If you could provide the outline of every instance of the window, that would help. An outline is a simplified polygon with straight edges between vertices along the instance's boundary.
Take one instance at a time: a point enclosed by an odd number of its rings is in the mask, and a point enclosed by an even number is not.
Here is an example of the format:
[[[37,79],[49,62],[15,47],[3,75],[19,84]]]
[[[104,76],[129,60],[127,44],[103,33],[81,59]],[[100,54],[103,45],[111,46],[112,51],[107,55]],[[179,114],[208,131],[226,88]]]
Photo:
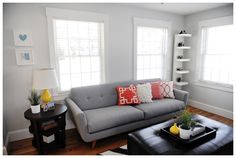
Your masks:
[[[48,20],[49,36],[49,41],[51,64],[57,71],[58,79],[60,84],[59,91],[64,92],[69,91],[73,87],[78,87],[90,85],[100,84],[105,82],[105,32],[105,28],[107,28],[107,22],[108,18],[106,15],[89,12],[83,12],[71,10],[58,9],[52,8],[47,8],[46,12]]]
[[[163,59],[165,54],[166,44],[166,37],[167,29],[163,28],[142,27],[138,27],[137,30],[137,78],[138,80],[142,79],[161,78],[163,77]]]
[[[170,22],[147,19],[135,18],[134,21],[134,30],[135,34],[134,37],[135,39],[134,44],[134,78],[138,80],[145,79],[151,79],[155,78],[168,79],[171,77],[167,76],[169,68],[170,65],[171,67],[171,61],[172,60],[167,57],[168,36],[168,31],[170,26]]]
[[[221,26],[218,26],[202,27],[201,30],[202,37],[201,42],[201,58],[200,56],[201,63],[200,76],[199,76],[201,81],[205,81],[213,83],[228,85],[232,85],[233,83],[233,59],[232,57],[234,49],[233,48],[234,41],[233,38],[233,25],[225,25]]]
[[[103,39],[103,24],[101,23],[78,21],[61,20],[55,19],[53,22],[54,26],[54,30],[55,54],[60,85],[61,91],[65,91],[70,89],[72,87],[76,87],[90,85],[98,84],[102,82],[102,66],[101,61],[102,63]]]

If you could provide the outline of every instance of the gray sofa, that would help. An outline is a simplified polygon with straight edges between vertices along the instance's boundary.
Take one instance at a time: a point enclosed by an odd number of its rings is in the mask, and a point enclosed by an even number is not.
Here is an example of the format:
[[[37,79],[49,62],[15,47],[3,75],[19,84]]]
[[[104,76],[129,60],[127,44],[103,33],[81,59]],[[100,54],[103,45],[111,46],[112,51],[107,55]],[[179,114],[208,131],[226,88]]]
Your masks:
[[[181,113],[184,109],[186,105],[189,96],[188,92],[180,90],[174,89],[175,99],[166,99],[156,100],[152,103],[136,105],[118,106],[117,103],[117,97],[116,86],[120,85],[125,86],[132,84],[144,83],[149,82],[157,81],[159,79],[154,79],[150,80],[144,80],[125,82],[106,84],[76,88],[72,88],[70,96],[65,100],[71,114],[74,123],[80,135],[85,142],[90,142],[114,135],[130,131],[141,128],[164,121],[168,119],[172,118]]]

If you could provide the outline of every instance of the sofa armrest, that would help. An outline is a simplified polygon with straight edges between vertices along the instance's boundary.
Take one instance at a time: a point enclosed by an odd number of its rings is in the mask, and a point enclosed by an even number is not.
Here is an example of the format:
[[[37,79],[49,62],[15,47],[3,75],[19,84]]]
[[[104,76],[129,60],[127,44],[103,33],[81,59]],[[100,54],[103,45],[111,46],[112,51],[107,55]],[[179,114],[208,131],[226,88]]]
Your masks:
[[[189,96],[189,92],[177,89],[172,90],[174,91],[175,98],[184,102],[185,104],[186,106],[188,101]]]
[[[78,106],[74,101],[69,98],[66,98],[65,100],[73,116],[73,121],[75,124],[77,128],[77,129],[82,137],[86,134],[87,134],[88,130],[87,129],[87,121],[86,117],[84,113]]]

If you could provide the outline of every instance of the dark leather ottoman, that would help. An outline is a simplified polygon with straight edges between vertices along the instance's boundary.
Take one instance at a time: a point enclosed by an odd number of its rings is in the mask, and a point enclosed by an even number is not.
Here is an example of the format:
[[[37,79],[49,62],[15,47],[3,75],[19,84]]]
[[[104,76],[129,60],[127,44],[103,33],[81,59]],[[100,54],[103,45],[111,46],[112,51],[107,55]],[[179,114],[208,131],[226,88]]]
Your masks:
[[[194,115],[194,119],[197,120],[203,124],[213,128],[217,130],[216,137],[205,142],[191,147],[187,147],[179,144],[169,139],[159,136],[160,129],[165,127],[170,126],[175,122],[175,118],[168,121],[143,129],[137,131],[129,134],[127,139],[128,143],[128,153],[131,155],[233,155],[233,128],[227,125],[211,119],[198,115]]]

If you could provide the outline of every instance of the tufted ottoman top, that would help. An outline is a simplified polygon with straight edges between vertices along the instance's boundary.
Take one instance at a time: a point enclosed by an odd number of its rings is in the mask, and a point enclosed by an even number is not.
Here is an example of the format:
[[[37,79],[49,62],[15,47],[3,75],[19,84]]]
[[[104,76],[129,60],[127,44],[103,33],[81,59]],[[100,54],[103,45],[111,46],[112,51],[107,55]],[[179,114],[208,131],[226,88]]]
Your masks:
[[[128,150],[129,154],[134,155],[158,154],[159,155],[206,155],[213,154],[215,155],[224,154],[226,155],[233,154],[233,128],[227,125],[217,121],[198,115],[194,115],[194,119],[205,125],[213,128],[217,130],[216,137],[203,143],[191,147],[187,147],[179,144],[167,138],[164,138],[160,136],[159,137],[160,129],[165,127],[170,126],[175,122],[175,119],[172,119],[163,123],[152,126],[129,134],[128,137]]]

